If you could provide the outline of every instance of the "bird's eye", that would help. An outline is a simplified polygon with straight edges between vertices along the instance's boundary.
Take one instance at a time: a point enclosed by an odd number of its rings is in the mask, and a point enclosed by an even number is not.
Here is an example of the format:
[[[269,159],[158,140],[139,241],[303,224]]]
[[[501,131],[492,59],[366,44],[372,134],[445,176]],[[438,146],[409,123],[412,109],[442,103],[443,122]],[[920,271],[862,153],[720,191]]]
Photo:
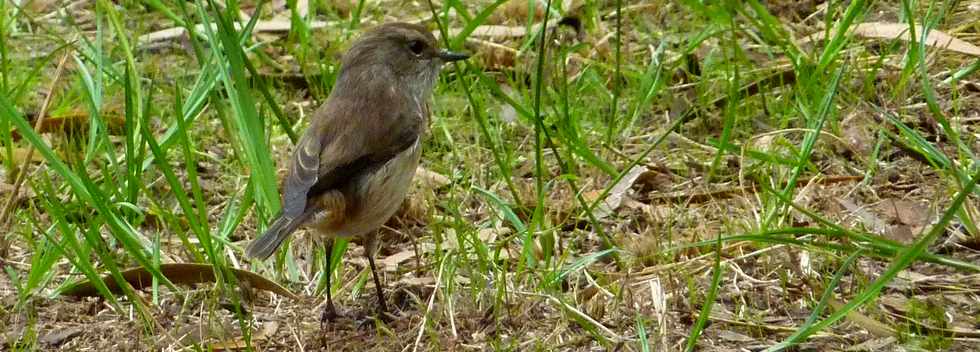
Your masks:
[[[413,54],[418,55],[416,56],[421,55],[425,48],[425,43],[419,40],[413,40],[409,42],[409,49]]]

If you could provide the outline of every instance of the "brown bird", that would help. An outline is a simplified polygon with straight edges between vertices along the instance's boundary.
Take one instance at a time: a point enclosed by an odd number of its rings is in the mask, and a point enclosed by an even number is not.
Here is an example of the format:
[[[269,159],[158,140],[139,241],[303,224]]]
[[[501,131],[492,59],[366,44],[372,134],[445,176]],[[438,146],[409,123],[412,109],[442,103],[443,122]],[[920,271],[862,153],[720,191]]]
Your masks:
[[[436,79],[444,63],[465,59],[469,55],[441,50],[432,34],[422,26],[408,23],[388,23],[368,31],[357,40],[343,57],[336,83],[327,100],[312,116],[310,125],[297,144],[290,163],[282,194],[284,208],[265,233],[254,240],[245,251],[249,258],[264,259],[272,255],[286,238],[301,226],[306,226],[316,235],[326,239],[326,263],[330,262],[333,238],[361,237],[377,290],[379,311],[383,317],[387,307],[374,260],[378,246],[377,231],[396,211],[406,196],[420,158],[422,134],[427,127],[430,113],[429,102]],[[326,307],[321,318],[325,321],[332,320],[337,314],[328,288]],[[327,288],[331,276],[327,273]]]

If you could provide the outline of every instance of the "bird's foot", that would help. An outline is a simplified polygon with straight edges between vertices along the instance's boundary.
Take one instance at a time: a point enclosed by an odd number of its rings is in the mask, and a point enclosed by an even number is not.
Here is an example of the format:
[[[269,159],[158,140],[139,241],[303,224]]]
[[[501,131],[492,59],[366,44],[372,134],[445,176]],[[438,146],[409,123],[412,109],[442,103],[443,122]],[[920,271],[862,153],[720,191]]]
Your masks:
[[[338,311],[332,304],[328,304],[322,311],[320,320],[321,326],[321,330],[325,330],[327,324],[332,323],[338,319],[345,316],[342,312],[338,312]]]

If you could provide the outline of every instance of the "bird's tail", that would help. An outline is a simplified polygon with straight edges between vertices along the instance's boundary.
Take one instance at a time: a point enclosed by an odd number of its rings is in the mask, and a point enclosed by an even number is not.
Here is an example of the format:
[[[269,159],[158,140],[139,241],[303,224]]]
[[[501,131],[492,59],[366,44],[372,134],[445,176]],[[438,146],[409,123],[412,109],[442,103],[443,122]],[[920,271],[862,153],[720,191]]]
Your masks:
[[[305,213],[296,218],[291,218],[281,214],[262,235],[252,241],[246,249],[246,257],[254,259],[264,260],[272,255],[278,248],[286,238],[303,224],[308,217]]]

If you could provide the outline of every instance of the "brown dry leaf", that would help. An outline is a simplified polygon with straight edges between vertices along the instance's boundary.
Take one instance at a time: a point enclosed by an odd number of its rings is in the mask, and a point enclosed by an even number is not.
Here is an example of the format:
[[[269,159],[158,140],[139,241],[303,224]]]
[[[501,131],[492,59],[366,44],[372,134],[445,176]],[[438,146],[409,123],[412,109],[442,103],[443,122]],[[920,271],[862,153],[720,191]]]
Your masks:
[[[419,165],[416,172],[416,180],[422,185],[428,188],[433,189],[438,189],[446,186],[450,184],[451,182],[449,178],[443,175],[433,171],[427,169]]]
[[[467,39],[467,45],[475,51],[483,66],[488,70],[499,70],[510,69],[514,67],[517,60],[518,51],[505,45],[495,43],[488,41],[472,38]]]
[[[913,226],[922,226],[928,224],[932,215],[929,210],[928,205],[915,201],[903,199],[887,199],[878,204],[879,211],[886,216],[891,221],[895,223]]]
[[[25,2],[21,2],[20,5],[25,12],[36,15],[39,14],[44,14],[52,12],[53,9],[60,8],[59,1],[55,0],[30,0]]]
[[[501,236],[509,235],[513,231],[508,227],[504,227],[502,228],[487,228],[479,230],[477,236],[482,242],[488,244],[492,243],[496,243],[496,239]]]
[[[499,24],[507,22],[522,22],[527,21],[530,9],[528,0],[511,0],[502,5],[489,16],[487,22],[494,24]],[[544,14],[544,9],[542,3],[535,1],[533,3],[534,9],[533,20],[537,21],[542,19]]]
[[[143,46],[155,43],[161,41],[169,40],[185,36],[187,32],[186,28],[182,27],[173,27],[141,35],[138,39],[138,43]],[[266,33],[271,32],[275,33],[288,32],[291,28],[292,23],[288,20],[278,19],[280,20],[257,21],[253,29],[253,33]],[[324,21],[312,21],[309,25],[309,29],[317,29],[326,27],[328,23]],[[196,33],[200,34],[204,32],[204,28],[203,24],[197,24],[194,28]],[[236,30],[241,30],[243,25],[235,21],[234,25]],[[217,30],[216,24],[212,24],[212,29]]]
[[[885,235],[894,240],[907,244],[914,242],[916,235],[922,231],[929,223],[933,216],[930,212],[928,206],[915,201],[902,199],[886,199],[878,204],[877,209],[892,225],[889,231],[885,232]]]
[[[27,161],[28,155],[28,148],[15,147],[12,151],[12,162],[16,165],[23,165]],[[43,156],[38,152],[34,151],[31,156],[30,159],[31,162],[40,162],[44,160]],[[0,160],[2,160],[6,157],[6,153],[2,152],[0,155]],[[2,186],[4,185],[0,185],[0,192],[9,191]]]
[[[719,332],[719,338],[727,341],[748,343],[751,342],[758,342],[755,338],[733,331],[727,330],[723,330]]]
[[[87,127],[88,121],[88,114],[79,110],[77,110],[56,116],[48,115],[41,121],[40,125],[35,126],[38,133],[48,133],[57,131],[76,130],[81,130]],[[35,125],[37,113],[35,112],[30,114],[33,116],[31,123]],[[14,131],[15,138],[19,138],[19,131]],[[111,126],[116,122],[114,119],[109,119]]]
[[[637,165],[631,169],[613,186],[604,200],[596,207],[594,215],[599,219],[607,217],[617,210],[623,202],[626,192],[631,189],[636,180],[643,174],[649,170],[644,166]],[[584,195],[587,201],[594,201],[597,197],[601,195],[601,192],[589,192]]]
[[[484,25],[477,26],[469,35],[467,39],[471,39],[480,38],[490,40],[504,40],[524,37],[530,33],[535,34],[541,32],[541,23],[536,23],[530,26]],[[456,37],[464,30],[461,28],[450,28],[448,32],[451,37]],[[559,22],[549,22],[546,30],[550,31],[559,26]],[[432,32],[433,36],[439,38],[441,35],[441,31],[437,30]]]
[[[379,260],[383,270],[389,272],[393,272],[397,270],[399,264],[415,256],[415,250],[409,249],[390,255]]]
[[[192,284],[214,281],[214,271],[212,265],[208,264],[186,263],[169,263],[160,265],[160,270],[165,277],[175,284]],[[238,269],[230,269],[235,273],[238,279],[255,288],[276,293],[297,301],[299,297],[280,285],[257,274],[249,271]],[[138,290],[150,286],[152,282],[152,276],[143,266],[122,271],[122,275],[128,283]],[[80,280],[62,292],[62,294],[73,296],[97,296],[98,292],[93,284],[87,280]],[[120,288],[115,280],[110,275],[106,275],[101,278],[111,292],[120,292]]]
[[[641,174],[636,181],[636,186],[637,191],[647,192],[659,190],[665,190],[669,189],[673,182],[671,177],[670,170],[666,168],[659,170],[650,170]]]
[[[69,327],[65,328],[57,328],[39,337],[38,341],[43,345],[54,347],[61,345],[69,340],[78,336],[85,332],[85,329],[78,327]]]
[[[864,158],[872,153],[875,143],[875,139],[873,122],[867,115],[862,112],[852,112],[841,122],[842,128],[842,139],[851,153],[853,153],[855,158]]]
[[[527,27],[523,26],[486,25],[482,25],[475,28],[469,38],[476,37],[501,40],[501,39],[518,38],[524,37],[527,33]],[[456,28],[450,30],[450,34],[455,37],[463,30]]]
[[[868,38],[885,39],[899,39],[905,41],[909,40],[908,36],[909,24],[897,23],[869,22],[857,25],[852,32],[856,35]],[[933,29],[929,33],[924,44],[934,47],[953,51],[974,56],[980,56],[980,47],[965,41],[956,38],[938,30]],[[821,31],[806,37],[800,43],[804,43],[821,40],[825,38],[825,32]],[[921,31],[922,25],[916,25],[917,31]]]
[[[836,201],[849,212],[858,217],[868,230],[877,233],[884,233],[888,228],[888,224],[871,212],[860,206],[848,199],[839,199]]]
[[[87,130],[89,122],[89,117],[88,113],[81,110],[73,110],[57,115],[48,115],[36,126],[37,112],[31,113],[31,124],[36,127],[36,132],[42,134],[66,132],[67,133],[83,133]],[[122,106],[115,104],[109,104],[103,108],[102,115],[103,122],[111,135],[120,135],[124,133],[125,127],[125,118],[121,112]],[[19,131],[15,130],[11,131],[13,138],[18,141],[21,137]]]
[[[353,10],[357,7],[358,0],[328,0],[327,2],[332,9],[336,10],[339,15],[343,17],[349,16]]]
[[[915,233],[919,231],[907,225],[902,224],[898,224],[893,226],[887,231],[883,234],[888,238],[901,243],[908,245],[913,244],[916,238]]]
[[[398,280],[393,286],[407,286],[412,287],[431,286],[435,284],[435,278],[430,276],[425,277],[404,277]]]
[[[671,207],[661,204],[648,204],[632,199],[628,199],[623,202],[623,205],[630,209],[638,210],[642,211],[645,215],[651,219],[658,220],[668,218],[671,213]]]
[[[920,285],[932,279],[931,277],[909,270],[904,270],[899,272],[895,279],[886,285],[892,289],[900,291],[911,290],[920,288]]]

